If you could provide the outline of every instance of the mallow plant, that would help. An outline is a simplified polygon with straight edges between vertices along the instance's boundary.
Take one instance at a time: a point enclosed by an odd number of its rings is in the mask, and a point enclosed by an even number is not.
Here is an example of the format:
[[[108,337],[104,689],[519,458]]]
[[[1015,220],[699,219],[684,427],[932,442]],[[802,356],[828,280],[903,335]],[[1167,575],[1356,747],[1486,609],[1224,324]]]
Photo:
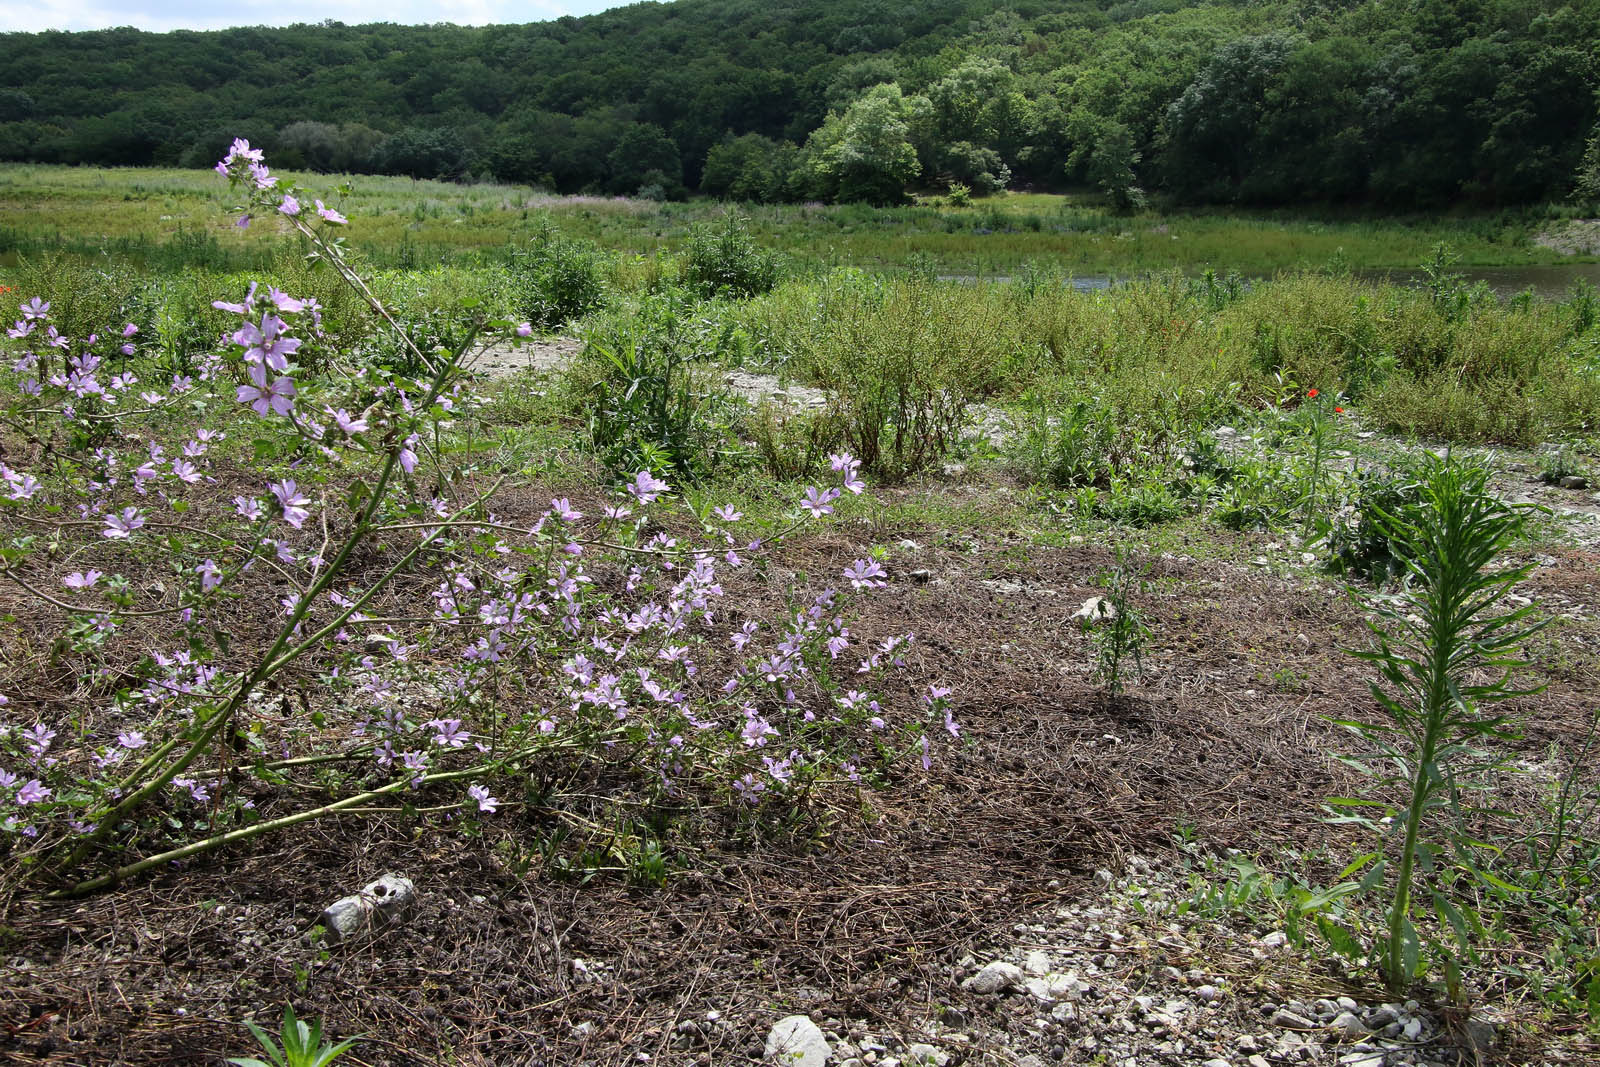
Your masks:
[[[801,525],[821,520],[864,486],[854,457],[832,456],[833,484],[808,486],[787,527],[754,537],[732,505],[675,513],[673,486],[646,470],[584,501],[565,495],[528,510],[529,487],[505,457],[475,447],[467,428],[481,399],[462,372],[482,339],[516,342],[532,325],[478,319],[452,350],[412,351],[404,373],[335,351],[317,376],[295,362],[307,339],[325,337],[317,303],[256,285],[215,301],[237,324],[185,373],[157,379],[133,324],[66,337],[52,321],[49,293],[25,299],[5,340],[8,370],[0,379],[0,492],[8,526],[0,556],[22,647],[38,650],[26,669],[80,678],[73,700],[43,700],[12,679],[0,741],[0,856],[57,893],[86,893],[234,842],[388,801],[468,819],[500,818],[541,768],[616,778],[653,800],[778,808],[819,783],[863,781],[907,756],[929,765],[935,741],[959,736],[947,689],[933,684],[920,701],[880,698],[884,674],[907,666],[915,634],[854,634],[846,603],[881,588],[888,577],[877,563],[858,559],[828,585],[794,591],[784,609],[758,610],[727,595],[723,584]],[[259,151],[238,140],[217,168],[239,194],[239,225],[268,221],[296,232],[406,346],[412,337],[346,260],[338,236],[346,216],[270,173]]]

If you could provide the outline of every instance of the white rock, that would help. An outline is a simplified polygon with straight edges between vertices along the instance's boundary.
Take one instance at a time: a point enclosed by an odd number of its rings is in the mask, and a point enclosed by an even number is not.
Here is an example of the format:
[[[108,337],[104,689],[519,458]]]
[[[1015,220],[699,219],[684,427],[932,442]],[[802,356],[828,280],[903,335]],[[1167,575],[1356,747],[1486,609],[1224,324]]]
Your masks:
[[[924,1043],[913,1043],[907,1049],[905,1062],[910,1064],[923,1065],[927,1067],[945,1067],[949,1060],[949,1055],[935,1046]]]
[[[1024,987],[1030,995],[1043,1004],[1051,1004],[1060,998],[1060,992],[1052,986],[1047,978],[1029,977],[1024,980]]]
[[[1274,931],[1261,938],[1258,943],[1263,946],[1271,948],[1284,946],[1287,942],[1287,935],[1281,931]]]
[[[1023,974],[1020,968],[1008,962],[997,961],[989,964],[977,973],[962,982],[962,987],[980,994],[996,994],[1018,987],[1023,982]]]
[[[328,942],[333,945],[363,940],[403,916],[415,901],[415,889],[411,879],[395,874],[387,874],[364,887],[359,893],[344,897],[325,908],[318,921],[323,928]]]
[[[1116,608],[1108,599],[1096,596],[1088,598],[1074,614],[1072,619],[1095,622],[1116,619]]]
[[[1220,1058],[1216,1058],[1205,1061],[1202,1067],[1232,1067],[1228,1060]]]
[[[793,1015],[779,1020],[772,1028],[766,1040],[764,1057],[787,1067],[824,1067],[831,1055],[831,1049],[821,1030],[807,1016]]]
[[[1031,975],[1040,976],[1046,976],[1051,970],[1051,964],[1048,954],[1041,950],[1028,951],[1023,964],[1024,970]]]
[[[1344,1040],[1361,1040],[1369,1036],[1369,1030],[1357,1015],[1349,1011],[1343,1011],[1334,1018],[1331,1024],[1332,1029]]]

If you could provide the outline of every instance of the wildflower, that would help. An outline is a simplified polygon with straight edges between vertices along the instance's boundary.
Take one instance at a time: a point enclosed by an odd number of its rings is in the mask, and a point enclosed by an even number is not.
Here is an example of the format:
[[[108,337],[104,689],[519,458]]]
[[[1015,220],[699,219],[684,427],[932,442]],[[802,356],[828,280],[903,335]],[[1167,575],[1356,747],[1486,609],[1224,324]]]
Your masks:
[[[6,480],[10,485],[12,490],[9,495],[10,499],[19,501],[30,499],[43,486],[31,475],[8,471],[6,473]]]
[[[39,803],[49,799],[52,794],[52,790],[43,786],[39,780],[33,779],[26,782],[17,793],[16,802],[20,805],[25,805]]]
[[[881,579],[887,574],[878,562],[858,558],[851,566],[844,571],[844,577],[850,580],[852,587],[856,590],[879,588],[888,584]]]
[[[370,427],[364,415],[358,416],[353,416],[346,410],[341,408],[336,411],[328,408],[328,413],[338,426],[340,430],[349,435],[367,432]]]
[[[293,398],[297,392],[294,382],[288,377],[278,377],[268,384],[265,368],[259,364],[252,364],[249,371],[252,384],[238,386],[235,399],[240,403],[249,403],[258,415],[265,416],[270,410],[284,416],[289,415],[293,409]]]
[[[556,498],[551,500],[551,512],[559,519],[566,522],[574,522],[582,519],[583,514],[571,507],[568,498]]]
[[[713,515],[720,520],[726,522],[736,522],[743,518],[742,513],[734,509],[733,505],[724,505],[713,510]]]
[[[650,471],[639,471],[636,475],[634,481],[626,486],[627,491],[637,500],[640,505],[647,505],[654,502],[660,495],[669,489],[668,483],[656,478]]]
[[[127,539],[133,531],[144,526],[146,521],[135,507],[130,506],[123,509],[120,515],[109,515],[105,517],[106,526],[101,532],[103,537],[110,539]]]
[[[50,302],[43,302],[39,297],[35,296],[28,302],[21,305],[19,309],[25,321],[42,320],[47,314],[51,306]]]
[[[823,492],[814,486],[808,486],[805,497],[801,500],[801,507],[811,512],[813,517],[819,518],[834,511],[831,504],[840,494],[838,490],[831,488]]]
[[[291,314],[302,312],[307,306],[305,301],[292,297],[284,292],[269,286],[269,298],[278,311]],[[286,328],[285,324],[280,320],[274,320],[279,330]]]
[[[123,731],[118,734],[117,741],[120,747],[129,751],[134,751],[146,746],[149,743],[141,731]]]
[[[202,592],[210,592],[221,584],[222,572],[214,560],[208,558],[204,563],[195,567],[194,571],[200,576]]]
[[[1306,395],[1308,399],[1315,399],[1319,394],[1319,390],[1315,388],[1310,388]]]
[[[475,784],[469,788],[468,794],[471,799],[476,801],[480,812],[489,813],[494,813],[497,809],[499,801],[491,795],[486,787]]]
[[[293,479],[284,479],[283,481],[269,484],[269,488],[278,501],[282,509],[284,520],[297,529],[302,528],[305,519],[309,517],[309,510],[304,506],[310,503],[309,499],[299,493],[296,483]]]
[[[318,215],[329,224],[342,225],[347,223],[348,219],[336,210],[325,207],[322,201],[318,199],[315,204]]]
[[[860,462],[848,453],[830,454],[830,464],[832,469],[843,473],[843,488],[854,494],[860,494],[865,488],[865,484],[858,477]]]
[[[172,460],[172,472],[181,481],[187,484],[193,484],[199,481],[201,477],[199,470],[191,463],[181,458]]]
[[[765,746],[768,737],[777,735],[778,731],[764,719],[757,716],[750,716],[741,732],[741,738],[746,747],[752,748]]]
[[[734,787],[743,801],[752,805],[758,803],[760,795],[765,789],[764,783],[755,779],[753,774],[748,773],[734,782]]]
[[[296,216],[300,214],[301,206],[298,200],[292,195],[285,194],[282,199],[278,207],[278,211],[282,214],[288,216]]]
[[[423,724],[428,727],[432,728],[437,732],[432,742],[442,747],[461,748],[470,737],[470,733],[462,729],[462,723],[460,719],[435,719]]]
[[[62,580],[62,584],[68,588],[76,590],[82,590],[91,588],[104,576],[103,572],[92,569],[86,572],[75,572],[65,576]]]
[[[239,496],[233,497],[236,514],[250,522],[258,521],[265,513],[258,499]]]
[[[743,624],[740,631],[730,635],[730,641],[736,651],[743,651],[758,630],[758,624],[753,621],[748,621]]]
[[[519,323],[515,328],[515,332],[517,336],[522,337],[532,336],[533,330],[531,323],[527,322]]]
[[[27,743],[29,751],[34,758],[38,758],[44,755],[56,735],[55,731],[51,730],[41,723],[36,723],[32,729],[20,732],[22,737]]]

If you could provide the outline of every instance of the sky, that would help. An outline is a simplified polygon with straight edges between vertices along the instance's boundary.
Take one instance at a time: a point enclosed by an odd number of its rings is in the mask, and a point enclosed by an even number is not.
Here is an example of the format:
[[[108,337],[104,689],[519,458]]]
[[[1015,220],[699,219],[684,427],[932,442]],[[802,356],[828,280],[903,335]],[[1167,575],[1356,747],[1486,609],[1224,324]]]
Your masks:
[[[584,15],[622,5],[633,0],[315,0],[232,0],[226,4],[197,0],[0,0],[0,31],[84,30],[131,26],[150,31],[219,29],[234,26],[315,23],[330,19],[350,24],[377,22],[424,24],[443,22],[471,25],[537,22],[569,15]]]

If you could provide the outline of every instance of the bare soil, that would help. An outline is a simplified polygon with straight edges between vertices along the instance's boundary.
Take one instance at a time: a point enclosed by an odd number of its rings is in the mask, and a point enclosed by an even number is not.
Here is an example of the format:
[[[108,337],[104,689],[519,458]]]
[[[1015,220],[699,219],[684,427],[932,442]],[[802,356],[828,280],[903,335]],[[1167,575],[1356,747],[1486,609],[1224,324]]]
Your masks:
[[[918,544],[892,556],[892,586],[863,602],[858,635],[918,632],[906,685],[952,684],[966,741],[926,772],[913,763],[884,791],[822,797],[792,833],[755,834],[711,814],[673,856],[677,869],[664,888],[634,888],[617,872],[573,882],[537,862],[522,872],[505,857],[550,835],[555,823],[537,810],[510,806],[478,836],[438,819],[385,816],[328,820],[219,853],[86,899],[56,902],[0,893],[0,1064],[216,1064],[222,1056],[252,1054],[240,1019],[275,1020],[285,1000],[338,1036],[369,1035],[345,1061],[356,1064],[725,1064],[758,1059],[768,1025],[795,1011],[908,1028],[940,1005],[993,1013],[951,982],[953,963],[1030,909],[1090,894],[1093,872],[1131,854],[1169,858],[1179,828],[1213,847],[1272,858],[1330,843],[1332,857],[1349,856],[1349,839],[1319,820],[1319,802],[1357,788],[1352,772],[1333,757],[1354,743],[1329,721],[1370,711],[1363,665],[1341,650],[1364,642],[1358,611],[1334,585],[1315,576],[1276,577],[1244,562],[1259,551],[1250,538],[1221,534],[1192,552],[1149,553],[1153,589],[1139,600],[1155,632],[1143,675],[1122,700],[1108,701],[1091,678],[1089,645],[1071,618],[1113,557],[1103,545],[1044,548],[1000,522],[972,531],[905,525],[835,526],[788,542],[754,595],[777,598],[794,573],[834,574],[874,545]],[[1554,547],[1522,592],[1573,616],[1552,630],[1544,694],[1520,702],[1527,728],[1518,750],[1535,765],[1551,742],[1577,743],[1590,716],[1600,639],[1600,553]],[[324,905],[390,870],[415,879],[421,904],[410,920],[363,947],[325,952],[303,939]],[[680,1047],[678,1023],[715,1013],[734,1025],[697,1028],[690,1048]],[[71,699],[71,686],[38,676],[38,703]],[[1509,786],[1513,801],[1530,802],[1547,777]],[[1513,1043],[1506,1062],[1536,1062],[1539,1049]],[[953,492],[938,484],[900,492]]]

